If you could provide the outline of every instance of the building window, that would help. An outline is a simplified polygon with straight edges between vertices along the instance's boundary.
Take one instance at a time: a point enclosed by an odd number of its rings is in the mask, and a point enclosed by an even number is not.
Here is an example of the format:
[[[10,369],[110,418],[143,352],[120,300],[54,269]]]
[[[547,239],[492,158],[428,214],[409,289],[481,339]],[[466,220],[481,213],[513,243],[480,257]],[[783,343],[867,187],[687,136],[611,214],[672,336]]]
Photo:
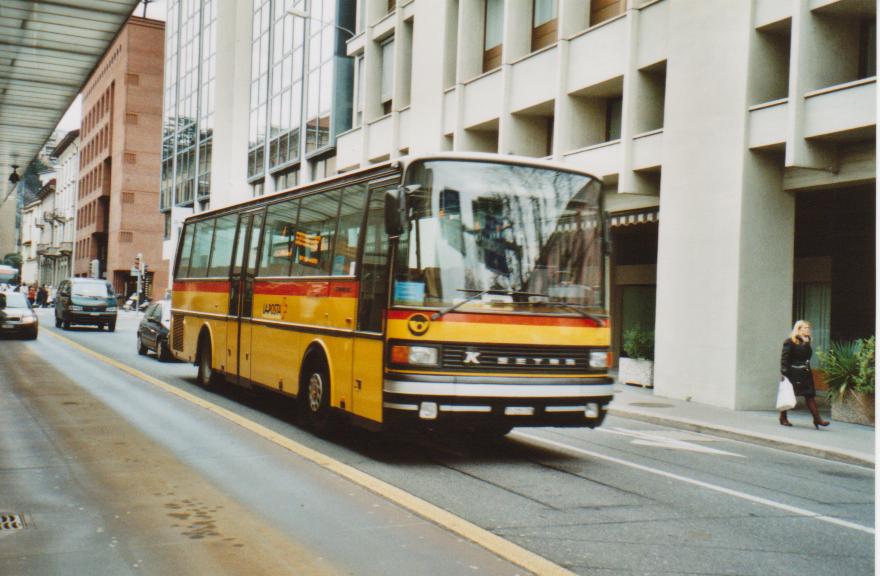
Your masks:
[[[626,0],[592,0],[590,4],[590,26],[594,26],[600,23],[615,17],[623,13],[626,6]]]
[[[605,142],[619,140],[621,136],[622,100],[622,96],[606,99],[605,137]]]
[[[294,187],[299,184],[299,168],[274,175],[274,190],[279,191]]]
[[[487,72],[500,66],[502,53],[503,19],[504,0],[485,0],[484,27],[483,68],[483,72]]]
[[[264,180],[259,180],[251,183],[252,195],[254,197],[258,197],[264,195]]]
[[[353,123],[354,127],[360,127],[363,122],[364,94],[364,57],[362,55],[355,58],[355,63],[354,112]]]
[[[380,99],[383,109],[383,114],[388,114],[392,111],[393,99],[394,65],[394,38],[392,37],[381,44],[381,76]]]
[[[535,51],[555,43],[557,36],[557,0],[533,0],[532,50]]]
[[[872,19],[862,21],[860,33],[859,54],[859,79],[876,76],[876,57],[877,53],[876,40],[876,21]]]

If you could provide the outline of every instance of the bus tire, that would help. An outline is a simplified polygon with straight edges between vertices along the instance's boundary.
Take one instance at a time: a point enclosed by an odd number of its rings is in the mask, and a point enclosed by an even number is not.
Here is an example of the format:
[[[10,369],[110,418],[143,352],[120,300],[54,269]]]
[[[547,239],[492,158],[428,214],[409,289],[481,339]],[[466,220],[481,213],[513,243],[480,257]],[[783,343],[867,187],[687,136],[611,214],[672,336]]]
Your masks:
[[[328,432],[331,426],[330,401],[330,380],[326,362],[321,358],[312,357],[307,361],[302,374],[299,402],[301,419],[306,425],[320,434]]]
[[[199,342],[197,382],[200,386],[206,389],[210,389],[216,387],[219,381],[219,374],[214,371],[212,364],[212,353],[210,337],[204,335]]]

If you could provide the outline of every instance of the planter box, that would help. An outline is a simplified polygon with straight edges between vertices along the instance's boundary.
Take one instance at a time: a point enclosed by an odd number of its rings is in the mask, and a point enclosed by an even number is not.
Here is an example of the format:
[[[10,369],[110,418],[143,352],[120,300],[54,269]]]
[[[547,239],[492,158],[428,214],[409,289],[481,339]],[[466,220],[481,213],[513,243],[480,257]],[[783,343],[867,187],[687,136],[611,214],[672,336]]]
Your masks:
[[[843,398],[834,398],[832,401],[832,420],[835,421],[852,423],[875,426],[874,399],[874,394],[859,393],[851,392],[846,394]]]
[[[644,359],[635,359],[624,357],[619,358],[619,372],[618,377],[619,381],[625,384],[634,385],[650,388],[653,388],[653,361]]]

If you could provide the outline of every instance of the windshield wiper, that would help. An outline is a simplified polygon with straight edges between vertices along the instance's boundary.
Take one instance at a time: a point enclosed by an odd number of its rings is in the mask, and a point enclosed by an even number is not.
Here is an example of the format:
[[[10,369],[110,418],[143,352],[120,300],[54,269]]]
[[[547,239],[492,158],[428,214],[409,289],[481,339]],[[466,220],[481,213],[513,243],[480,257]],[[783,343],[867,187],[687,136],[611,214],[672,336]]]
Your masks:
[[[452,305],[446,308],[436,312],[431,316],[431,320],[435,320],[450,312],[455,310],[467,303],[481,297],[486,294],[493,293],[504,294],[506,295],[510,293],[508,290],[495,288],[489,288],[484,290],[474,291],[475,293],[467,297],[463,300]],[[498,273],[492,281],[493,285],[501,275]],[[457,291],[467,292],[472,291],[471,289],[462,288]]]
[[[584,317],[591,319],[600,323],[604,323],[608,316],[594,314],[581,309],[581,306],[561,301],[554,301],[548,300],[538,303],[556,306],[572,311]]]

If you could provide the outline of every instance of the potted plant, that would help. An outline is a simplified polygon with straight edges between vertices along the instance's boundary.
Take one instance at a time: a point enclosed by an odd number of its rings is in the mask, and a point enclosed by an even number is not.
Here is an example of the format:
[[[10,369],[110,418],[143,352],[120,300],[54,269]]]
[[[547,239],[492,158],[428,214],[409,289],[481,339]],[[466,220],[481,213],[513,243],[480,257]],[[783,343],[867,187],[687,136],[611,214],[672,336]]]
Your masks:
[[[619,381],[627,384],[653,388],[654,332],[638,326],[625,331],[623,337],[623,355],[620,359],[619,366]]]
[[[828,394],[832,407],[832,420],[869,425],[874,426],[875,359],[875,336],[871,338],[853,341],[833,342],[827,351],[818,353],[823,363],[823,370],[828,389]]]

